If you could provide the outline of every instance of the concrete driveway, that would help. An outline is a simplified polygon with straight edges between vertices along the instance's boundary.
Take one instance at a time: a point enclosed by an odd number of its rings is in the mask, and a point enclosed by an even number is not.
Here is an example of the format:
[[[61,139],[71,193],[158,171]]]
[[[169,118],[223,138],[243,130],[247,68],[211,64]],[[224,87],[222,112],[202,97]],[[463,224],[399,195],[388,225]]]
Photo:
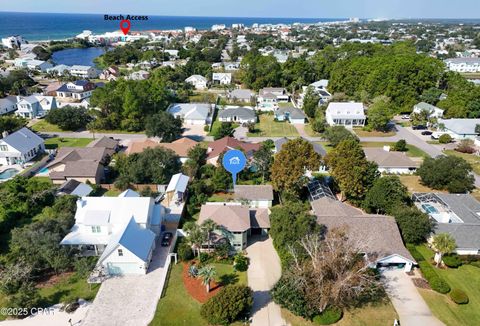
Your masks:
[[[153,318],[166,278],[167,271],[165,267],[169,254],[169,247],[161,247],[159,237],[147,275],[128,275],[112,278],[104,281],[96,297],[90,307],[81,326],[139,326],[148,325]]]
[[[384,282],[386,291],[400,318],[400,324],[403,326],[440,326],[444,324],[435,317],[432,314],[428,306],[416,288],[409,276],[402,270],[387,270],[382,273],[384,277]]]
[[[281,315],[280,307],[272,301],[269,292],[281,276],[281,265],[280,260],[273,246],[272,239],[258,236],[252,236],[251,243],[247,248],[247,253],[250,260],[249,268],[247,272],[248,278],[248,284],[254,292],[253,296],[254,301],[251,313],[252,313],[251,326],[280,326],[287,325]]]

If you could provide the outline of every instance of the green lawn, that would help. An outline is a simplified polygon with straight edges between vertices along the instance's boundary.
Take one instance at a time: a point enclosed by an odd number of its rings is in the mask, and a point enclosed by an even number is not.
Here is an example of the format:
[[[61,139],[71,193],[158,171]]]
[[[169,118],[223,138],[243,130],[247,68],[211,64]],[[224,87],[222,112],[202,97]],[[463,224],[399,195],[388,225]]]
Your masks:
[[[220,127],[222,123],[221,121],[217,120],[215,120],[212,125],[211,130],[208,134],[210,136],[214,136],[216,132]],[[233,123],[233,128],[236,128],[240,125],[237,123]]]
[[[353,128],[354,133],[358,136],[361,137],[390,137],[395,135],[396,133],[393,131],[384,132],[378,131],[368,131],[364,130],[361,128]]]
[[[422,150],[412,145],[408,144],[407,145],[407,153],[406,151],[407,156],[414,157],[428,157],[428,154],[426,153]],[[396,143],[392,142],[361,142],[362,147],[378,147],[389,146],[394,147],[392,146]]]
[[[394,320],[399,318],[393,306],[390,302],[386,302],[374,305],[370,305],[360,308],[353,309],[345,311],[341,321],[331,325],[339,326],[376,326],[393,325]],[[293,326],[314,326],[319,325],[294,315],[286,309],[282,309],[282,315],[285,320]]]
[[[451,155],[460,157],[464,159],[469,163],[470,163],[473,169],[473,170],[476,174],[480,174],[480,157],[473,154],[471,154],[461,153],[454,150],[445,150],[444,153],[448,155]]]
[[[231,201],[235,198],[234,197],[232,193],[217,193],[215,194],[214,194],[208,198],[208,202],[226,202]]]
[[[269,114],[262,114],[258,116],[259,120],[255,125],[256,132],[246,134],[250,137],[294,137],[299,135],[295,127],[291,124],[285,121],[282,122],[278,121],[274,121],[274,116]]]
[[[32,124],[31,129],[37,132],[60,132],[64,131],[62,130],[56,125],[48,123],[47,121],[43,119],[44,120],[40,120],[33,125]]]
[[[116,197],[123,191],[121,191],[117,189],[111,189],[107,191],[103,194],[103,196],[108,197]]]
[[[313,137],[321,137],[324,135],[321,133],[319,133],[313,130],[310,123],[304,125],[304,130],[308,136]]]
[[[84,299],[91,302],[95,297],[100,287],[100,284],[93,284],[89,285],[85,279],[78,277],[75,273],[52,286],[43,287],[39,291],[44,305],[48,306],[78,298]]]
[[[93,139],[91,138],[72,138],[58,137],[54,137],[45,140],[45,144],[46,148],[52,149],[56,148],[65,147],[86,147],[89,143],[93,141]]]
[[[443,295],[429,290],[420,290],[420,292],[432,311],[432,313],[436,316],[448,326],[452,325],[480,325],[480,269],[471,265],[463,265],[456,269],[436,269],[434,266],[436,272],[449,284],[452,289],[457,288],[466,292],[469,298],[469,303],[465,305],[458,305],[452,302],[447,295]],[[416,246],[417,251],[425,257],[427,261],[431,261],[434,254],[430,249],[425,246]]]
[[[207,326],[208,324],[200,315],[201,304],[190,296],[183,285],[182,274],[182,264],[172,265],[170,271],[167,286],[163,296],[158,303],[155,315],[150,325],[172,326],[183,325]],[[233,271],[232,265],[220,264],[214,264],[217,270],[217,282],[222,280],[243,284],[247,284],[247,279],[246,272],[238,273]]]

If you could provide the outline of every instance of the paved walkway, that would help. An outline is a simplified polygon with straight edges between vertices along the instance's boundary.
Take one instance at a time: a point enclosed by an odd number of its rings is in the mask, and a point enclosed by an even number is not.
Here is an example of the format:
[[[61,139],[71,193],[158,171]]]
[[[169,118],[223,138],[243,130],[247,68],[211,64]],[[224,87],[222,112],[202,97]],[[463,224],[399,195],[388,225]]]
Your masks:
[[[247,253],[250,260],[249,268],[247,272],[248,276],[248,284],[254,292],[253,296],[254,300],[252,311],[252,317],[251,326],[282,326],[286,324],[281,315],[280,307],[272,301],[269,292],[281,276],[281,265],[280,260],[273,246],[272,239],[258,236],[252,238],[252,242],[247,248]]]
[[[108,279],[102,285],[86,316],[82,326],[139,326],[148,325],[153,318],[165,281],[167,272],[165,268],[169,251],[169,248],[160,246],[160,239],[158,239],[156,248],[147,275],[129,275]]]
[[[385,279],[385,287],[388,295],[400,318],[400,324],[403,326],[440,326],[445,325],[434,316],[433,316],[428,306],[416,288],[411,279],[403,270],[389,270],[382,272]]]

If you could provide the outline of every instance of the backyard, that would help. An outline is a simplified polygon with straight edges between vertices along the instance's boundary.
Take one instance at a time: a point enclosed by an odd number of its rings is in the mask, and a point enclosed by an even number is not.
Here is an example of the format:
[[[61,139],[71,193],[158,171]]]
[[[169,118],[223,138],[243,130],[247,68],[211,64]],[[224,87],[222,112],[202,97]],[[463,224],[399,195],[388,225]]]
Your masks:
[[[270,114],[260,114],[258,117],[259,121],[255,125],[255,132],[246,134],[250,137],[294,137],[299,135],[296,129],[291,123],[285,122],[274,121],[274,116]]]
[[[464,159],[469,163],[470,163],[473,169],[473,170],[476,174],[480,174],[480,156],[478,156],[474,154],[470,154],[458,152],[454,150],[445,150],[444,153],[448,155],[451,155],[463,158]]]
[[[201,303],[192,298],[185,288],[182,277],[183,267],[181,263],[172,266],[169,272],[168,280],[164,294],[158,303],[154,318],[150,325],[186,325],[207,326],[208,324],[200,315]],[[216,263],[214,265],[217,271],[216,281],[221,282],[227,279],[237,284],[247,284],[247,279],[246,272],[234,272],[232,265]]]
[[[54,138],[49,138],[45,140],[45,145],[47,149],[54,149],[62,147],[86,147],[89,143],[93,141],[93,139],[91,138],[74,138],[56,137],[52,137]]]
[[[480,268],[470,265],[463,265],[457,268],[438,269],[434,267],[436,272],[449,284],[452,289],[462,289],[469,297],[469,304],[459,305],[452,302],[447,295],[443,295],[430,290],[423,289],[419,289],[420,292],[435,316],[436,316],[448,326],[452,325],[480,325],[480,314],[479,310],[480,304]],[[431,263],[434,253],[430,249],[423,245],[416,247],[417,251],[429,262]]]

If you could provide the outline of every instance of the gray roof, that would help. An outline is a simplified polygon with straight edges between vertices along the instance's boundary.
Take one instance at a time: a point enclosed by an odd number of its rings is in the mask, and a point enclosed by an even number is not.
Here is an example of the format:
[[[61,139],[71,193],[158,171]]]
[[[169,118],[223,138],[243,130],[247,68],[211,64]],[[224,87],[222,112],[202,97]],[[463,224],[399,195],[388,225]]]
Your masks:
[[[430,113],[434,111],[435,110],[441,110],[441,109],[435,106],[425,102],[421,102],[417,104],[416,103],[415,107],[421,110],[425,110]]]
[[[442,120],[444,119],[439,119],[437,123],[442,124],[446,127],[445,128],[459,135],[472,135],[476,134],[475,129],[476,125],[480,125],[480,119],[450,119]]]
[[[23,153],[28,151],[39,146],[39,145],[44,143],[43,139],[29,129],[24,127],[0,140],[6,143],[10,146]]]
[[[59,189],[59,192],[65,194],[75,195],[80,197],[87,196],[93,191],[92,187],[86,184],[73,179],[70,179],[61,185]]]
[[[97,264],[100,264],[104,260],[112,253],[114,252],[118,245],[121,245],[145,262],[148,260],[149,253],[155,239],[155,235],[151,230],[139,227],[132,216],[128,223],[116,234],[112,236],[103,253],[99,259]]]
[[[219,111],[219,117],[222,118],[229,118],[227,117],[233,118],[235,115],[238,119],[247,120],[251,120],[256,119],[256,115],[254,110],[243,107],[236,107],[234,108],[230,108],[224,109]]]
[[[204,221],[209,219],[213,220],[216,224],[222,227],[231,232],[242,232],[246,231],[251,228],[250,216],[249,207],[245,205],[241,205],[223,204],[220,203],[216,204],[205,204],[201,206],[201,209],[197,223],[201,224]]]
[[[293,107],[280,107],[279,109],[275,111],[275,116],[284,115],[288,115],[289,117],[289,119],[305,119],[306,117],[306,115],[300,109]]]
[[[257,200],[273,200],[273,189],[271,185],[235,185],[234,194],[236,199]]]
[[[235,98],[241,100],[250,100],[255,94],[254,92],[248,89],[236,89],[232,91],[229,93],[230,98]]]
[[[458,249],[471,249],[480,250],[480,224],[453,223],[437,223],[434,228],[434,233],[447,233],[451,235],[455,240]]]
[[[323,157],[327,154],[326,151],[323,146],[317,143],[313,142],[310,141],[302,137],[301,138],[311,143],[313,146],[315,152]],[[277,153],[282,149],[283,145],[289,141],[289,139],[285,137],[284,137],[274,141],[275,150]]]
[[[401,152],[393,151],[386,151],[381,148],[364,148],[364,150],[367,160],[374,162],[381,168],[416,168],[419,164],[408,157],[405,153]]]
[[[452,211],[465,223],[476,224],[480,224],[480,202],[475,199],[475,198],[468,194],[453,194],[437,193],[436,196],[442,200],[448,207]],[[480,238],[480,234],[478,234],[479,239]]]
[[[185,119],[192,120],[206,120],[210,112],[211,108],[211,104],[205,103],[175,103],[170,106],[167,111],[172,114],[176,116],[180,116]]]

